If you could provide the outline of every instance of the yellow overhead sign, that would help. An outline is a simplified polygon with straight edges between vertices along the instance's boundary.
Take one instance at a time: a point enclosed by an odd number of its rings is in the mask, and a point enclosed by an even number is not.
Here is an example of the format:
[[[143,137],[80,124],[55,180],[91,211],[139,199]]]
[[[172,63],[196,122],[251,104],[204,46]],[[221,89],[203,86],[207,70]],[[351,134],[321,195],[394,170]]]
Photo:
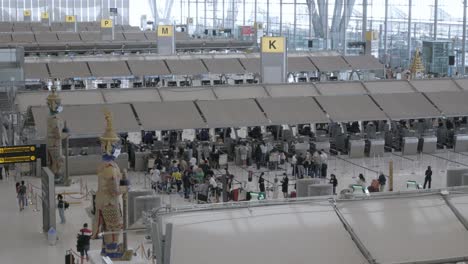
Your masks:
[[[285,52],[285,38],[283,37],[262,37],[261,44],[261,51],[265,53],[281,53]]]
[[[101,28],[112,28],[113,26],[113,21],[110,19],[102,19],[101,22]]]
[[[36,147],[34,146],[13,146],[11,147],[0,147],[0,154],[4,154],[21,153],[32,152],[36,151]]]
[[[174,34],[173,26],[167,25],[159,25],[158,28],[157,32],[158,36],[165,37],[172,37]]]
[[[45,12],[41,13],[41,19],[49,19],[49,14],[50,13]]]
[[[76,16],[66,16],[66,22],[71,23],[77,22],[76,21]]]
[[[24,10],[23,13],[25,17],[30,17],[31,15],[31,11],[29,10]]]
[[[35,161],[36,160],[36,156],[34,155],[30,155],[32,156],[24,156],[6,157],[0,157],[0,164],[18,163],[29,162]]]

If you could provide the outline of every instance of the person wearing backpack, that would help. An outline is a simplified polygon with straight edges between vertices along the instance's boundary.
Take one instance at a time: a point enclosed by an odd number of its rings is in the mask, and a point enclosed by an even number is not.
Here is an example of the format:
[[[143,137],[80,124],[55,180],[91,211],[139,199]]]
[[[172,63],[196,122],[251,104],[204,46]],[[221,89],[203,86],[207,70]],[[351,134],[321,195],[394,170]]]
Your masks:
[[[88,252],[90,248],[90,240],[92,235],[92,231],[88,228],[88,224],[84,222],[83,228],[79,230],[81,231],[80,232],[77,236],[77,250],[80,254],[81,258],[81,264],[83,264],[84,260],[85,255],[86,257],[86,261],[90,261],[89,260]]]
[[[17,196],[19,204],[20,210],[20,211],[24,210],[24,209],[26,202],[26,195],[27,189],[24,181],[21,181],[21,185],[17,188],[18,192]]]
[[[58,198],[58,202],[57,206],[59,213],[60,218],[61,220],[61,224],[65,224],[66,220],[65,215],[65,210],[68,209],[69,205],[69,203],[63,200],[63,196],[60,194],[56,197]]]

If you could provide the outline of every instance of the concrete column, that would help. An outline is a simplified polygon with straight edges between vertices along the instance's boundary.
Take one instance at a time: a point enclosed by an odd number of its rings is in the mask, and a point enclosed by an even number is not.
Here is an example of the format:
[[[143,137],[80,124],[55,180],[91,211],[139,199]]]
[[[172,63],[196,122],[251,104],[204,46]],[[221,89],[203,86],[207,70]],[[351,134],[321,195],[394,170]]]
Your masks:
[[[312,6],[309,2],[308,7],[309,19],[308,23],[309,22],[308,26],[309,30],[308,31],[308,36],[310,40],[312,37]],[[322,16],[324,15],[322,14],[321,14]]]
[[[245,12],[246,4],[246,0],[243,0],[243,24],[241,25],[245,26],[246,24],[246,10]],[[206,1],[205,2],[206,4]]]
[[[297,47],[296,35],[297,31],[297,1],[298,0],[294,0],[294,16],[296,19],[294,19],[293,32],[293,45],[295,51]]]
[[[346,30],[347,32],[348,18],[347,20],[348,13],[347,15],[348,0],[343,0],[343,16],[344,22],[343,39],[342,43],[343,47],[343,55],[346,55],[346,49],[347,37]]]
[[[388,1],[390,0],[385,0],[385,11],[384,28],[384,48],[385,64],[388,64],[388,55],[387,57],[388,49],[387,41],[388,35]]]
[[[328,4],[329,4],[328,0],[325,0],[325,12],[324,16],[326,17],[325,21],[325,25],[324,36],[326,43],[325,42],[326,48],[324,49],[328,49],[329,36],[329,32],[328,15],[328,8],[329,8]]]
[[[267,12],[266,27],[266,35],[269,36],[270,34],[270,15],[269,17],[270,9],[269,11],[270,5],[270,1],[268,0],[266,1],[267,5]]]
[[[438,26],[437,28],[438,16],[438,0],[433,0],[435,1],[434,4],[434,40],[437,40]]]
[[[465,73],[466,52],[466,43],[467,19],[467,4],[468,0],[464,0],[463,5],[463,32],[462,37],[462,65],[461,74],[464,75]]]
[[[368,0],[363,0],[363,9],[362,26],[362,41],[366,41],[367,23],[367,10]]]
[[[283,34],[282,25],[284,24],[282,23],[283,17],[283,0],[280,0],[280,20],[279,31],[280,29],[279,35],[282,36]]]
[[[411,36],[412,38],[411,34],[412,12],[412,0],[409,0],[408,19],[408,35],[407,39],[408,43],[408,67],[410,66],[411,62]]]
[[[254,26],[255,24],[254,34],[256,46],[258,45],[258,33],[257,16],[257,0],[255,0],[254,3]],[[245,10],[244,11],[245,13]]]

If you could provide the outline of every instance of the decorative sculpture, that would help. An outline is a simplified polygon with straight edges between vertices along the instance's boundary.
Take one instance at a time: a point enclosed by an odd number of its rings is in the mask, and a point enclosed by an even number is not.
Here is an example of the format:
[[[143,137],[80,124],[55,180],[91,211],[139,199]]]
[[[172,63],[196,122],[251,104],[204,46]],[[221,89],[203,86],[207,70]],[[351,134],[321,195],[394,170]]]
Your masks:
[[[121,206],[121,196],[120,183],[122,176],[121,171],[115,160],[120,154],[120,139],[113,128],[112,118],[111,113],[107,112],[105,114],[106,125],[105,132],[100,139],[102,150],[102,162],[98,167],[97,171],[98,177],[98,187],[95,200],[96,208],[93,230],[94,230],[93,238],[97,238],[99,233],[103,233],[103,241],[101,254],[115,260],[121,260],[131,258],[131,253],[127,252],[120,242],[120,236],[123,226],[123,220]]]
[[[54,174],[56,183],[63,183],[63,177],[64,157],[62,149],[62,136],[63,122],[58,114],[62,112],[63,108],[61,103],[61,99],[58,94],[55,86],[53,86],[50,93],[47,98],[47,103],[49,110],[49,116],[47,120],[47,164],[50,169]]]
[[[421,58],[421,54],[420,53],[419,48],[417,48],[411,64],[410,66],[410,70],[412,78],[415,79],[421,79],[423,76],[425,72],[425,68]]]

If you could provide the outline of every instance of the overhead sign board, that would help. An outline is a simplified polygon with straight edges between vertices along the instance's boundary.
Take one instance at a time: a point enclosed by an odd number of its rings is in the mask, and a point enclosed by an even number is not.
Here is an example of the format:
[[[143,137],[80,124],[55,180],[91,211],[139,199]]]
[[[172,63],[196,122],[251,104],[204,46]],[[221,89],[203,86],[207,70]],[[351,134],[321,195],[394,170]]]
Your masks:
[[[66,22],[68,23],[72,23],[76,22],[76,16],[66,16]]]
[[[112,28],[113,26],[113,21],[110,19],[102,19],[101,22],[101,28]]]
[[[33,162],[40,158],[45,162],[46,157],[45,152],[45,145],[41,145],[39,148],[34,145],[24,145],[22,146],[12,146],[0,147],[0,164],[23,163],[29,162]]]
[[[159,37],[172,37],[174,34],[173,26],[165,25],[159,25],[158,28],[157,32]]]
[[[24,9],[23,14],[25,17],[30,17],[31,15],[31,10],[25,10]]]
[[[285,49],[285,38],[283,37],[262,37],[261,46],[261,51],[264,53],[284,53]]]
[[[109,11],[112,15],[117,15],[118,13],[118,9],[116,8],[110,8]]]
[[[49,13],[45,12],[42,12],[41,15],[41,19],[49,19]]]
[[[36,150],[36,146],[30,145],[28,146],[16,146],[4,147],[0,147],[0,155],[14,154],[17,153],[24,153],[35,152]]]

